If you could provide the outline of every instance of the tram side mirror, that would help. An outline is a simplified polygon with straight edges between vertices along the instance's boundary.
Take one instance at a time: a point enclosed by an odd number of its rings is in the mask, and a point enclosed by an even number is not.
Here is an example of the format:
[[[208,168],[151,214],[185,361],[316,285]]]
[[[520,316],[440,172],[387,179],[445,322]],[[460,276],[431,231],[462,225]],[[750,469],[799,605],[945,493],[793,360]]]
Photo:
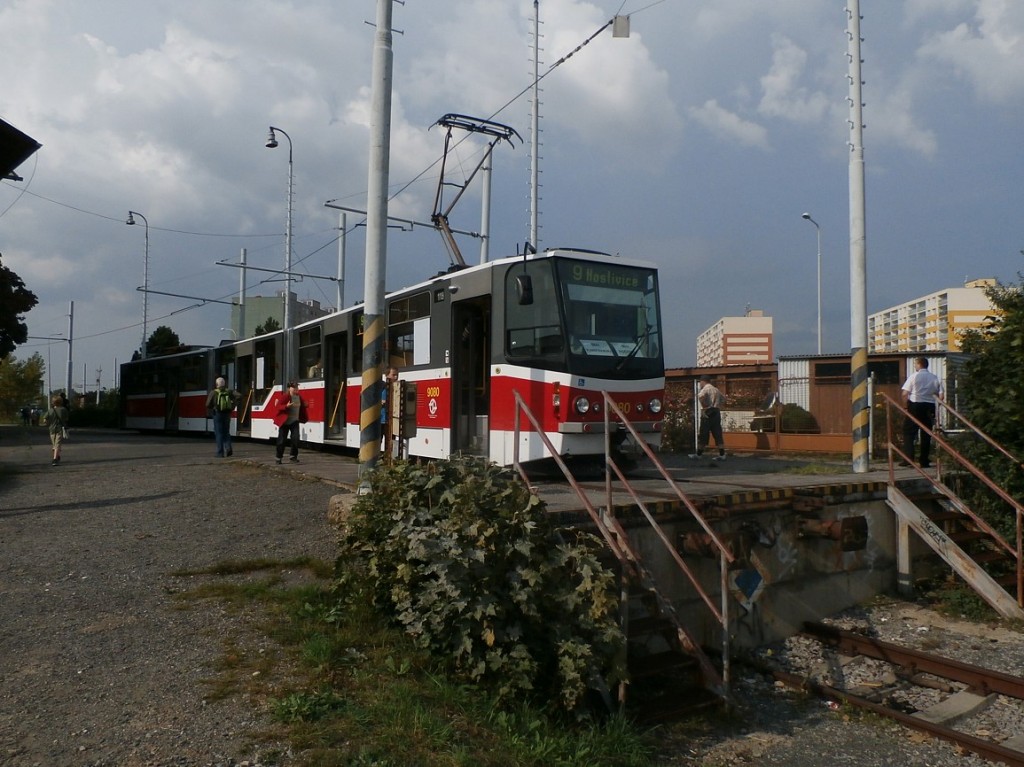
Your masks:
[[[518,305],[533,305],[533,300],[532,279],[530,275],[526,274],[516,275],[516,289]]]

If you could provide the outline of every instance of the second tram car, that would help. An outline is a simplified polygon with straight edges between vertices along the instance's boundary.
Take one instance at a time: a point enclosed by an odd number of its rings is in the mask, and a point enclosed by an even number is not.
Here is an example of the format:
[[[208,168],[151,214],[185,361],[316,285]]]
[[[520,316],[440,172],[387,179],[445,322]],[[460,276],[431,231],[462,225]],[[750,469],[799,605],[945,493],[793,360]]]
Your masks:
[[[656,445],[660,437],[664,383],[663,340],[656,267],[590,251],[561,249],[464,267],[389,294],[384,302],[387,333],[384,364],[398,367],[401,393],[396,410],[403,455],[442,458],[461,453],[481,455],[501,464],[511,464],[514,454],[515,392],[525,401],[559,454],[568,457],[600,455],[605,450],[601,391],[609,393],[634,426]],[[204,402],[216,376],[222,376],[244,396],[232,419],[232,434],[267,440],[276,435],[271,404],[282,389],[282,331],[207,348],[124,363],[121,370],[123,425],[127,429],[191,432],[210,431]],[[301,396],[308,406],[308,422],[301,424],[302,441],[359,448],[363,309],[360,304],[292,328],[289,345]],[[525,418],[520,421],[519,459],[525,461],[551,457]]]

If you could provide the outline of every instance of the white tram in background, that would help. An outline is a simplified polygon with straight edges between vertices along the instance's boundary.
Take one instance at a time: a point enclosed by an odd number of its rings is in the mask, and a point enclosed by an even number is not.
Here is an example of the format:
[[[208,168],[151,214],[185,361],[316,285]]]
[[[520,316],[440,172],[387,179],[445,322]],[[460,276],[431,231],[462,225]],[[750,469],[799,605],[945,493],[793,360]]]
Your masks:
[[[589,251],[560,249],[459,268],[385,297],[385,364],[398,367],[403,390],[401,420],[403,455],[443,459],[459,452],[484,456],[500,464],[511,464],[514,455],[515,391],[526,402],[560,455],[572,457],[604,454],[604,416],[601,392],[608,391],[632,423],[653,444],[659,443],[664,385],[663,339],[656,267]],[[128,362],[121,368],[123,428],[180,433],[211,431],[204,403],[216,377],[221,375],[244,396],[232,419],[232,434],[263,440],[276,436],[271,404],[282,390],[281,369],[282,331],[192,351]],[[363,306],[348,308],[293,328],[290,343],[301,396],[308,406],[309,421],[301,425],[301,439],[307,443],[359,448]],[[519,460],[547,459],[548,452],[525,418],[521,418]]]

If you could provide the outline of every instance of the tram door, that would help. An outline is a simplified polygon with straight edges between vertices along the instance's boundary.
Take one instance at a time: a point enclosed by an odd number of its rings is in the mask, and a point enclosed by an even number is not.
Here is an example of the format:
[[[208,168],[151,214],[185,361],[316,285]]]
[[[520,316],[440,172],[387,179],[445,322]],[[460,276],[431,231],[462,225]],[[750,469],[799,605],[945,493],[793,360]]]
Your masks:
[[[346,409],[345,405],[347,376],[347,332],[326,335],[326,357],[324,363],[325,387],[325,439],[345,441]]]
[[[242,354],[238,356],[235,369],[237,376],[233,386],[241,393],[242,399],[238,409],[238,433],[248,433],[251,428],[251,417],[253,393],[253,356],[250,349],[248,354]]]
[[[165,378],[165,431],[176,432],[179,427],[179,409],[181,386],[181,373],[180,368],[165,368],[166,373]]]
[[[452,319],[452,401],[453,453],[460,452],[476,455],[487,455],[489,448],[489,421],[490,379],[489,375],[491,306],[489,295],[454,303]]]

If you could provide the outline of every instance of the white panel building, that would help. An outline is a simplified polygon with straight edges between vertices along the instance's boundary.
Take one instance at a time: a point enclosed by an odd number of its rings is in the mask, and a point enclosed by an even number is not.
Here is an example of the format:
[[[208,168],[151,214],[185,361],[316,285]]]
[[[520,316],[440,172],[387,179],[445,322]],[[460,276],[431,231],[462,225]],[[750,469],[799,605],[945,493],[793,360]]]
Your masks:
[[[960,336],[964,330],[981,328],[995,311],[984,290],[996,284],[995,279],[980,279],[965,283],[964,287],[943,290],[870,315],[868,319],[868,341],[870,353],[897,352],[960,351]]]

